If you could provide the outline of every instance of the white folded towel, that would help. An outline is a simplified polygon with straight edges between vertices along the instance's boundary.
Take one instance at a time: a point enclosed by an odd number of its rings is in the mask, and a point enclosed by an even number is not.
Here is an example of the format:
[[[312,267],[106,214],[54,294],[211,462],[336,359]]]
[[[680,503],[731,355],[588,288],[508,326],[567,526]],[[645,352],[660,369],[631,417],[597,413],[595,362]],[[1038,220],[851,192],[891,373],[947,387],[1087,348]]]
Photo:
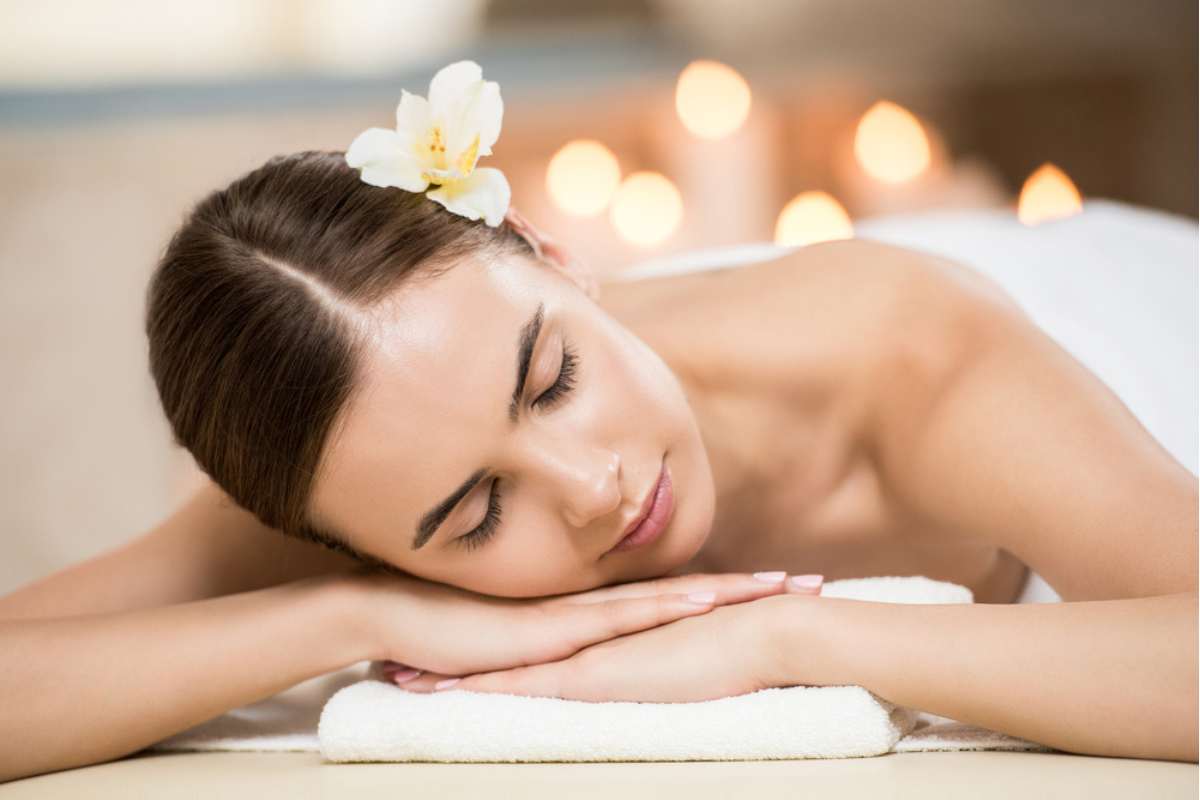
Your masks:
[[[410,693],[381,681],[367,680],[339,691],[325,706],[318,729],[322,755],[329,761],[545,762],[746,760],[868,756],[886,753],[915,725],[916,712],[886,703],[859,686],[771,688],[744,695],[690,703],[589,702],[451,690],[432,693]]]

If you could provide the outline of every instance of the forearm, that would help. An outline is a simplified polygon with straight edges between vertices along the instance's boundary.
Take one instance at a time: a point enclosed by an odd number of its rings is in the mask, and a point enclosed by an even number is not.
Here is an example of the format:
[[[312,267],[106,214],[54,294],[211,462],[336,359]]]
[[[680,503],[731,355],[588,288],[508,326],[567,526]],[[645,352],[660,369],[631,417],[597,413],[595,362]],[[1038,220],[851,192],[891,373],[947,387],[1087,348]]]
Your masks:
[[[1187,593],[1134,599],[1023,605],[925,605],[880,603],[825,598],[812,609],[823,655],[814,654],[811,629],[781,625],[786,657],[796,683],[809,683],[815,669],[823,684],[858,684],[891,702],[1007,733],[1066,751],[1096,755],[1197,761],[1197,595]]]
[[[264,589],[176,605],[127,612],[44,619],[0,621],[0,775],[0,781],[114,759],[136,751],[233,708],[262,700],[299,682],[364,660],[368,649],[353,620],[353,594],[341,576],[323,576]]]

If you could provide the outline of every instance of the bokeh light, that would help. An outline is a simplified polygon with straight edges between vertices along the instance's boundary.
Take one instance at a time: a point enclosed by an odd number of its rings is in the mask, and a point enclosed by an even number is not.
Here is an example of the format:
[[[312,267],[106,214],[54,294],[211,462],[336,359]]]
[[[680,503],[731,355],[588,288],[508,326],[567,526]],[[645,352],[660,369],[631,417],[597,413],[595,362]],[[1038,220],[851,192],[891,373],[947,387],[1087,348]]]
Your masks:
[[[681,73],[676,85],[675,104],[679,118],[688,131],[703,139],[720,139],[738,130],[747,118],[751,104],[751,91],[745,79],[734,69],[722,63],[710,60],[698,60],[690,63]]]
[[[1072,181],[1061,169],[1050,163],[1045,163],[1031,174],[1024,183],[1018,199],[1018,217],[1022,223],[1032,226],[1045,221],[1074,215],[1082,210],[1082,202],[1081,195]]]
[[[848,214],[841,204],[828,193],[820,191],[808,191],[800,194],[787,203],[779,215],[775,227],[774,242],[779,245],[805,245],[817,242],[851,238],[853,234],[853,225]]]
[[[662,174],[650,171],[638,171],[626,177],[617,190],[610,211],[611,222],[621,237],[631,243],[643,246],[651,246],[662,242],[674,232],[682,220],[683,208],[682,196],[673,183]]]
[[[913,179],[929,168],[931,161],[930,142],[921,124],[913,114],[895,103],[883,100],[875,103],[862,117],[857,127],[854,144],[855,154],[860,165],[872,177],[888,183],[899,183]]]
[[[592,139],[578,139],[567,143],[556,152],[549,162],[546,177],[546,188],[553,202],[560,210],[573,215],[587,217],[596,216],[607,208],[620,182],[620,170],[617,158],[609,148],[600,142]]]

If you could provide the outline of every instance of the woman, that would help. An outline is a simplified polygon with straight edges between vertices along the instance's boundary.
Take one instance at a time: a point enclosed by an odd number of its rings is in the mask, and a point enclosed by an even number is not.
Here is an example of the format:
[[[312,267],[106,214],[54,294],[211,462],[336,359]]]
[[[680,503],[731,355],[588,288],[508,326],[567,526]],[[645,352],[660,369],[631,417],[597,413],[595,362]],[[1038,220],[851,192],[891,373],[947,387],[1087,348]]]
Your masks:
[[[70,701],[36,695],[21,731],[45,730],[45,740],[2,766],[7,776],[121,756],[214,715],[364,658],[400,662],[396,680],[412,692],[457,688],[596,700],[691,701],[786,685],[862,685],[889,700],[1074,752],[1196,761],[1196,481],[1142,427],[1106,387],[1042,333],[996,285],[961,264],[862,239],[806,247],[756,266],[594,286],[573,258],[512,209],[499,227],[468,220],[418,194],[367,186],[339,152],[307,152],[276,158],[200,202],[168,246],[149,288],[147,326],[152,371],[174,433],[212,480],[164,524],[124,548],[31,585],[0,601],[7,649],[24,647],[45,681],[81,640],[122,653],[136,641],[151,671],[130,679],[128,662],[103,673],[109,696],[148,698],[157,712],[128,721],[115,741],[79,724],[65,742],[52,723]],[[916,607],[815,597],[821,578],[923,574],[972,588],[977,605]],[[1013,606],[1031,569],[1046,577],[1066,603]],[[688,603],[682,594],[708,591],[716,597]]]

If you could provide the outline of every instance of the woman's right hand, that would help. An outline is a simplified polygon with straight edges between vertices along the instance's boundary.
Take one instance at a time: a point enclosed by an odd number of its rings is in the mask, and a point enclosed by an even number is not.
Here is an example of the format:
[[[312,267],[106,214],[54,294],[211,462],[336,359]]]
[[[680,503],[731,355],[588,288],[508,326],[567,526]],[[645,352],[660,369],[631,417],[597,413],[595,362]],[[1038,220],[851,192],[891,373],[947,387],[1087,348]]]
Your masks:
[[[444,584],[383,573],[359,573],[355,579],[364,592],[358,606],[375,645],[371,658],[419,670],[447,674],[465,674],[499,670],[563,659],[592,644],[704,613],[715,606],[752,600],[785,592],[784,573],[757,573],[780,580],[763,580],[750,574],[691,574],[602,587],[578,593],[534,598],[504,598],[472,592]],[[698,602],[688,599],[694,593],[711,593],[712,598]]]

